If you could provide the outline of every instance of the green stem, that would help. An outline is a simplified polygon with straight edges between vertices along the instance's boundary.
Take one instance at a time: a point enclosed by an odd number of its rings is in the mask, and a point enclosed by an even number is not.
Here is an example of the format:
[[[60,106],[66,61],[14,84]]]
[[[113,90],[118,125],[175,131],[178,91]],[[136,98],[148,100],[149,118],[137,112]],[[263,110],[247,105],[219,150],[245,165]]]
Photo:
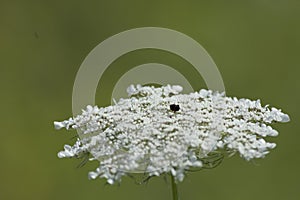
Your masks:
[[[175,182],[174,176],[171,174],[170,173],[171,178],[172,192],[172,194],[173,200],[179,200],[178,192],[177,188],[177,184]]]

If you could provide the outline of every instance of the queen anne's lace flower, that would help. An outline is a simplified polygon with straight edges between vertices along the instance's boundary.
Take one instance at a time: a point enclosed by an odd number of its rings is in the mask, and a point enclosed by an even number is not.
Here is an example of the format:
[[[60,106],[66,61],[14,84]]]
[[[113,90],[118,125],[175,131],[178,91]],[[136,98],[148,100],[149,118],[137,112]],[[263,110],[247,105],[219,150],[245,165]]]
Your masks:
[[[277,136],[278,132],[268,125],[273,122],[289,122],[289,117],[276,108],[262,107],[259,100],[255,101],[226,97],[223,93],[213,92],[205,89],[189,94],[180,94],[182,87],[168,85],[160,88],[136,86],[131,85],[127,90],[130,98],[126,99],[120,99],[115,105],[101,108],[94,106],[88,106],[80,115],[61,122],[54,122],[56,128],[77,129],[80,137],[73,146],[65,145],[64,150],[58,153],[58,157],[80,157],[89,151],[94,159],[99,160],[100,164],[96,171],[89,173],[89,177],[93,179],[100,177],[106,178],[108,183],[112,184],[128,172],[143,172],[151,176],[158,176],[164,173],[170,173],[179,181],[183,180],[185,171],[191,168],[203,168],[205,158],[209,157],[210,153],[222,150],[223,153],[232,153],[237,152],[247,160],[264,157],[269,151],[275,147],[275,143],[267,142],[263,137],[272,136]],[[176,110],[170,109],[170,105],[176,106]]]

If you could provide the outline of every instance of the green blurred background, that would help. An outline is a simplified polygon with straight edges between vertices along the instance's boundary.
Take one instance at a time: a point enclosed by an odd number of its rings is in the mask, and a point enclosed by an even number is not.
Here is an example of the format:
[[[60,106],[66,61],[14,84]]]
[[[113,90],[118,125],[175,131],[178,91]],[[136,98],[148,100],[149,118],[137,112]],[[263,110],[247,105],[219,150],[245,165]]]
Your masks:
[[[27,200],[44,199],[90,199],[171,199],[170,186],[163,178],[152,178],[147,185],[136,185],[132,179],[124,178],[120,186],[106,186],[104,180],[89,181],[86,174],[98,165],[94,164],[76,168],[79,161],[70,159],[59,160],[56,155],[65,143],[72,143],[71,138],[74,134],[63,131],[54,131],[53,121],[65,119],[72,115],[71,105],[72,89],[77,70],[85,57],[96,45],[110,36],[131,28],[150,26],[170,28],[189,35],[205,47],[216,63],[222,75],[228,95],[237,97],[260,98],[264,104],[269,104],[281,108],[291,116],[291,123],[274,125],[281,134],[276,138],[271,138],[279,145],[264,159],[248,163],[237,156],[227,159],[216,169],[189,174],[183,182],[179,184],[181,199],[230,200],[246,200],[250,199],[279,200],[284,199],[293,200],[300,199],[300,143],[299,123],[300,117],[299,107],[300,97],[299,91],[300,7],[300,0],[265,0],[157,1],[39,1],[10,1],[0,0],[0,54],[1,94],[0,159],[0,200],[19,199]],[[112,86],[124,70],[136,65],[149,62],[159,62],[190,71],[191,66],[172,54],[156,50],[140,50],[123,56],[114,62],[107,71],[105,78],[100,81],[101,88],[97,93],[97,103],[101,106],[108,104]],[[200,77],[192,77],[194,82],[199,81],[199,88],[206,87]]]

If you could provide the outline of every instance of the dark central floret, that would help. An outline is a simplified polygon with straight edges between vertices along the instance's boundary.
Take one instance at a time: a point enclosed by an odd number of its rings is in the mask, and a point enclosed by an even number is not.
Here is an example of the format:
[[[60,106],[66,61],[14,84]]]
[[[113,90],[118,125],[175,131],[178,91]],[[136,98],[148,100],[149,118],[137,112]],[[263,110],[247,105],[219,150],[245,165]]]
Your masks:
[[[171,110],[175,112],[178,111],[179,111],[180,108],[179,105],[173,104],[171,104],[170,107]]]

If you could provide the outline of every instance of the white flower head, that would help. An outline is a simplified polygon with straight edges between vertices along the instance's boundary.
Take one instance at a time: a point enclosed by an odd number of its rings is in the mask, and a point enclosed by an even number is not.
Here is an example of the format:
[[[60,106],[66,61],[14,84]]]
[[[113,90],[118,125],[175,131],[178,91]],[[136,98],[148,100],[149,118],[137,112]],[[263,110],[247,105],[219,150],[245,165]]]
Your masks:
[[[133,172],[142,172],[152,176],[158,176],[165,173],[170,173],[179,181],[183,180],[185,171],[194,168],[203,168],[211,164],[210,158],[220,151],[219,155],[238,152],[240,156],[248,160],[256,158],[262,158],[277,145],[267,142],[264,138],[268,136],[277,136],[278,132],[269,125],[273,122],[285,122],[289,121],[288,115],[275,108],[262,107],[259,100],[255,101],[226,97],[225,94],[203,89],[190,94],[180,94],[182,87],[169,85],[158,88],[138,85],[131,85],[127,90],[129,98],[119,100],[115,105],[101,108],[94,106],[88,106],[80,115],[61,122],[55,122],[55,128],[59,129],[64,127],[78,130],[80,138],[73,147],[66,145],[63,151],[59,152],[58,157],[78,157],[86,152],[90,152],[94,159],[99,160],[99,167],[93,172],[89,172],[89,177],[93,179],[99,177],[106,178],[109,184],[120,181],[122,176]]]

